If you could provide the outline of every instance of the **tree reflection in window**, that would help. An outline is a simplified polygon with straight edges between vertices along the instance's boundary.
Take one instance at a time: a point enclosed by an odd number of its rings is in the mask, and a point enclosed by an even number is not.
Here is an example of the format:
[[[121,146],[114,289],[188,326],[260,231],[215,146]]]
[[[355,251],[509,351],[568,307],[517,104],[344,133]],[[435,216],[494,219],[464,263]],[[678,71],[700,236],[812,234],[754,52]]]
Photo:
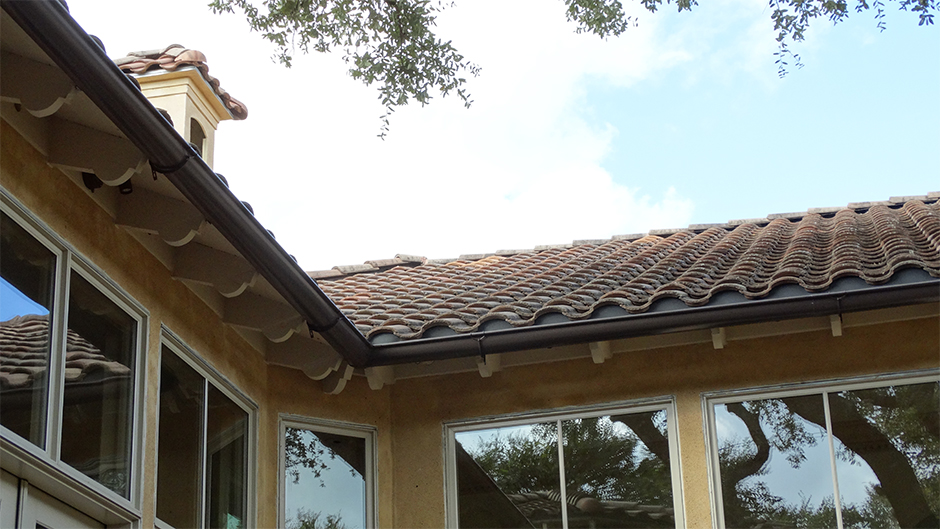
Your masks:
[[[284,428],[284,505],[285,527],[289,529],[364,529],[369,526],[369,512],[367,482],[370,465],[368,454],[369,444],[366,437],[342,434],[330,431],[317,431],[304,427],[289,427]]]
[[[661,411],[568,419],[552,422],[456,433],[459,523],[461,528],[476,527],[589,527],[593,528],[634,527],[675,527],[666,412]],[[559,487],[563,475],[565,486],[563,490]],[[559,459],[559,442],[562,448]]]
[[[725,527],[828,527],[891,528],[937,527],[940,510],[940,385],[927,383],[718,404],[714,407],[717,436]]]

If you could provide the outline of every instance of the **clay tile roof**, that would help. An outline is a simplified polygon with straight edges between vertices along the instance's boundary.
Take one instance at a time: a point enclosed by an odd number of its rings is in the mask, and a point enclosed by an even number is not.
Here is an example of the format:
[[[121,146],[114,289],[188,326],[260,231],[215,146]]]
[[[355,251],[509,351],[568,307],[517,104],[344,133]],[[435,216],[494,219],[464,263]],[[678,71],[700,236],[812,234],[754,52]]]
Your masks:
[[[701,225],[686,230],[654,230],[649,234],[539,247],[535,250],[461,256],[455,260],[431,260],[378,270],[379,260],[355,267],[336,267],[331,273],[312,273],[322,289],[369,339],[386,333],[403,340],[420,338],[432,329],[461,333],[497,328],[530,326],[545,322],[585,320],[608,313],[633,314],[648,312],[657,301],[681,302],[686,307],[703,307],[722,291],[736,294],[742,301],[765,298],[777,287],[796,284],[808,293],[827,291],[839,278],[860,278],[872,286],[889,282],[897,271],[912,267],[940,279],[940,203],[937,198],[916,197],[901,203],[875,202],[818,212],[781,215],[715,226]]]
[[[11,391],[32,389],[35,380],[44,378],[48,367],[49,341],[49,325],[47,316],[29,315],[16,317],[4,322],[0,322],[0,386],[6,398]],[[130,368],[101,354],[100,350],[73,331],[69,329],[66,342],[65,373],[67,383],[93,380],[99,383],[118,378],[126,378],[132,375]]]
[[[206,57],[201,51],[188,49],[178,44],[172,44],[164,48],[133,52],[129,52],[127,56],[113,61],[126,73],[140,74],[153,70],[160,69],[171,71],[187,66],[195,67],[201,74],[236,120],[243,120],[247,118],[248,112],[246,106],[222,89],[218,80],[210,75]]]

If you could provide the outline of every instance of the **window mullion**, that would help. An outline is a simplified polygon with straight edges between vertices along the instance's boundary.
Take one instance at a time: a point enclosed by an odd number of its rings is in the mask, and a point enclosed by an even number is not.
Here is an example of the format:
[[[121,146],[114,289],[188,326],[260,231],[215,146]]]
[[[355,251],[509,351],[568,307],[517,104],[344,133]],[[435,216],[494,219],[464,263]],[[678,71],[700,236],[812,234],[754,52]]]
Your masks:
[[[556,430],[558,447],[559,469],[559,477],[560,481],[559,486],[560,491],[559,496],[561,504],[562,529],[568,529],[567,501],[565,483],[566,483],[562,426],[562,420],[556,420]]]
[[[203,403],[200,448],[201,446],[200,462],[199,466],[200,470],[200,496],[197,508],[199,512],[197,514],[200,521],[201,527],[207,527],[207,516],[208,508],[206,504],[208,497],[207,454],[208,450],[207,443],[208,416],[209,380],[203,379]]]
[[[834,491],[834,503],[837,525],[839,529],[843,529],[843,524],[841,502],[836,465],[836,461],[834,443],[834,437],[832,431],[832,424],[829,401],[828,397],[829,393],[824,391],[822,394],[830,458],[830,462]]]
[[[57,257],[56,268],[51,325],[50,348],[47,399],[46,449],[49,457],[54,461],[59,461],[61,453],[61,436],[63,416],[66,352],[67,340],[67,326],[71,260],[70,252],[64,251]]]

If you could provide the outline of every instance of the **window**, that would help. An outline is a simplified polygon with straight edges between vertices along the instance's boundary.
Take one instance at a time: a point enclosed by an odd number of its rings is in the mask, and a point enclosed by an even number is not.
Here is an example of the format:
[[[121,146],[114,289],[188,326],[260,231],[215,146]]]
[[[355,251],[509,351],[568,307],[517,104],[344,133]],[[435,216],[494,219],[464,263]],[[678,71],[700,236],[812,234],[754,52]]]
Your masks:
[[[257,407],[225,382],[168,331],[164,331],[168,343],[162,347],[160,383],[156,514],[162,525],[183,528],[208,528],[231,529],[250,527],[254,515],[251,490],[254,479],[254,450],[250,432],[254,431],[254,411]]]
[[[817,388],[714,397],[709,399],[711,452],[717,467],[713,473],[720,503],[717,507],[721,527],[859,527],[882,528],[937,527],[940,510],[940,387],[936,376],[893,382],[882,380]]]
[[[363,529],[376,527],[374,503],[375,493],[374,472],[374,449],[375,428],[341,423],[311,421],[302,417],[286,416],[281,419],[280,434],[281,460],[281,497],[280,514],[281,526],[288,529],[299,529],[311,527],[342,527],[348,529]]]
[[[62,471],[129,501],[136,494],[135,430],[139,428],[140,357],[145,328],[143,310],[55,236],[10,201],[4,200],[0,217],[0,392],[4,412],[0,416],[4,437]]]
[[[589,409],[580,411],[453,424],[448,426],[448,522],[451,527],[470,528],[683,527],[674,424],[675,411],[672,402],[655,402],[640,406]]]

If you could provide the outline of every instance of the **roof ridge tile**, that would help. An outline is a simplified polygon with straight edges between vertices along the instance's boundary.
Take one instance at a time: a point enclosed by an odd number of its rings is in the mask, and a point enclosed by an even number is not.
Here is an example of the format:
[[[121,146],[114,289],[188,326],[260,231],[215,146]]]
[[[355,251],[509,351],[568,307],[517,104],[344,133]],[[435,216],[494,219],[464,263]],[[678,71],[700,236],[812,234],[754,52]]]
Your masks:
[[[870,208],[874,206],[882,205],[887,206],[894,204],[890,201],[870,201],[866,202],[857,202],[849,203],[847,206],[848,209],[866,209]]]
[[[729,220],[728,224],[735,227],[746,224],[756,224],[758,225],[763,224],[767,224],[770,222],[770,218],[764,217],[762,218],[757,218],[741,219]]]
[[[792,220],[799,220],[809,215],[809,212],[805,211],[801,212],[776,213],[767,215],[766,219],[771,220],[781,219]]]
[[[571,244],[548,244],[544,245],[537,245],[533,248],[536,252],[555,249],[569,249],[574,246]]]
[[[648,231],[643,233],[635,233],[629,234],[615,235],[610,239],[613,241],[624,240],[628,240],[632,241],[641,239],[649,235]]]

